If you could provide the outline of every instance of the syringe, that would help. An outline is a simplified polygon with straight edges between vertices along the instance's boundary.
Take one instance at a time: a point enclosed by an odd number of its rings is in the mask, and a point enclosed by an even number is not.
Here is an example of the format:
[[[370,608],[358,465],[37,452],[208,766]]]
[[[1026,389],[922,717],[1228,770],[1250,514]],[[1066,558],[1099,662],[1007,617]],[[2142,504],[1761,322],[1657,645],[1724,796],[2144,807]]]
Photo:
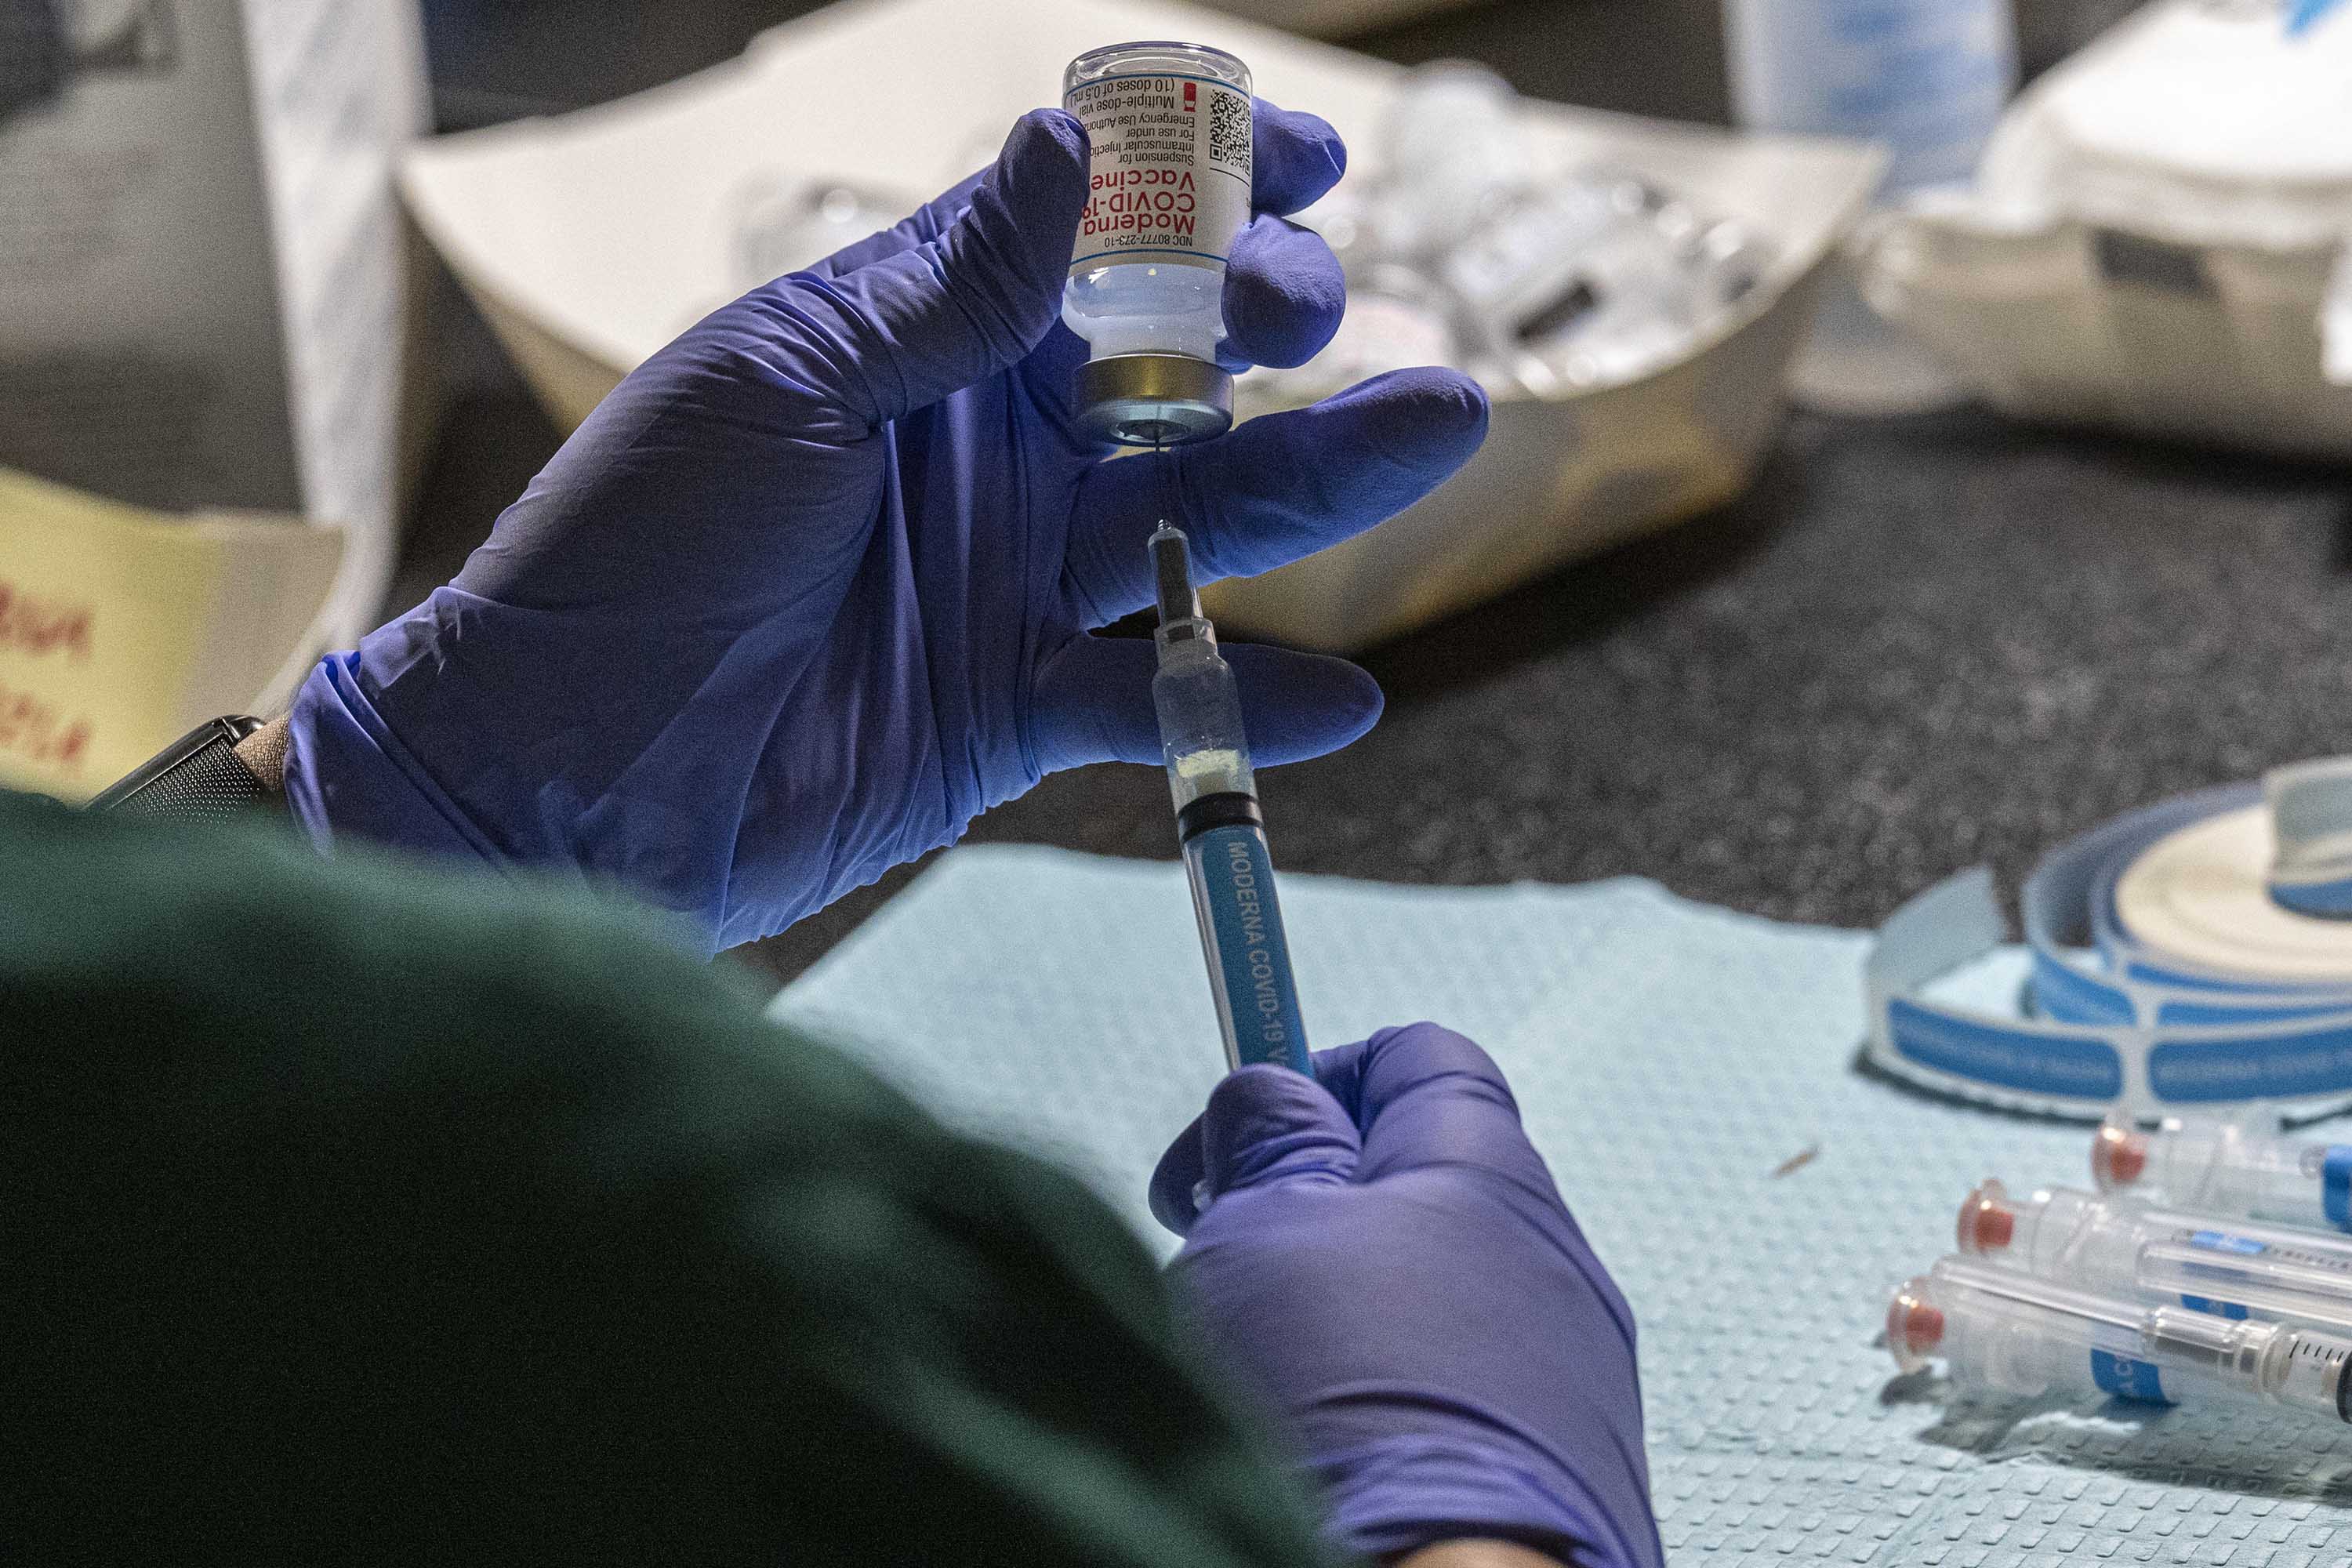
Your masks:
[[[2142,1131],[2132,1118],[2121,1112],[2110,1115],[2095,1137],[2090,1158],[2095,1182],[2101,1192],[2133,1195],[2221,1215],[2244,1215],[2309,1226],[2352,1230],[2352,1144],[2290,1138],[2236,1121],[2212,1118],[2168,1118],[2153,1132]]]
[[[1988,1180],[1969,1194],[1960,1210],[1957,1238],[1961,1252],[2059,1283],[2109,1295],[2159,1301],[2232,1319],[2253,1317],[2308,1323],[2352,1334],[2352,1241],[2319,1233],[2233,1218],[2219,1218],[2069,1189],[2045,1189],[2016,1201],[1997,1180]]]
[[[1164,521],[1149,540],[1159,598],[1158,663],[1153,693],[1181,845],[1229,1068],[1265,1061],[1312,1072],[1234,676],[1218,649],[1213,625],[1202,615],[1191,580],[1188,543],[1183,531]]]
[[[1961,1390],[2018,1397],[2106,1395],[2160,1404],[2235,1403],[2279,1406],[2350,1425],[2346,1371],[2352,1338],[2286,1324],[2222,1319],[2177,1307],[2152,1307],[2079,1289],[1968,1258],[1948,1257],[1897,1290],[1888,1310],[1885,1337],[1896,1362],[1906,1373],[1939,1359]]]

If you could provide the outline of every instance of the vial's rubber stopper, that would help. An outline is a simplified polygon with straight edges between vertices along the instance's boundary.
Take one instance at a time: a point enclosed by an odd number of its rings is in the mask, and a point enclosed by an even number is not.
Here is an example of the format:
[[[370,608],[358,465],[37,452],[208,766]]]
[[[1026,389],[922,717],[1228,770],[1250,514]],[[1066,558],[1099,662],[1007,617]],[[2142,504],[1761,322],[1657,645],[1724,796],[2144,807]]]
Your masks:
[[[2095,1186],[2105,1194],[2137,1184],[2145,1173],[2147,1162],[2147,1139],[2136,1129],[2112,1121],[2102,1126],[2095,1140],[2091,1153],[2091,1165]]]
[[[2014,1239],[2016,1210],[2007,1203],[2005,1188],[1997,1179],[1988,1179],[1970,1193],[1960,1207],[1957,1229],[1958,1249],[1966,1254],[1981,1254],[2006,1250]]]
[[[1173,445],[1221,435],[1233,425],[1233,376],[1216,364],[1186,354],[1143,353],[1114,355],[1084,363],[1076,375],[1076,416],[1082,428],[1097,439],[1133,447]]]
[[[1927,1299],[1928,1282],[1924,1277],[1911,1280],[1896,1291],[1890,1303],[1885,1324],[1885,1339],[1889,1349],[1904,1373],[1916,1372],[1934,1354],[1945,1335],[1946,1322],[1944,1312]]]

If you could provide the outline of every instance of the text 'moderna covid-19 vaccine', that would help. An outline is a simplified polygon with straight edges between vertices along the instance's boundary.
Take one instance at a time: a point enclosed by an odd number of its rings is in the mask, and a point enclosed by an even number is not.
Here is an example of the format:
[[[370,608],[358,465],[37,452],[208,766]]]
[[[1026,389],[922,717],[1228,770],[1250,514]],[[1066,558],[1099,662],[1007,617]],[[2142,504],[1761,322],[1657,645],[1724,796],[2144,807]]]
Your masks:
[[[1232,245],[1251,214],[1252,79],[1243,61],[1212,47],[1179,42],[1136,42],[1105,47],[1077,57],[1065,71],[1064,106],[1086,126],[1091,148],[1089,191],[1066,289],[1064,320],[1092,349],[1077,377],[1076,405],[1080,423],[1100,438],[1133,447],[1170,444],[1221,434],[1233,423],[1233,376],[1215,363],[1224,329],[1220,300]]]

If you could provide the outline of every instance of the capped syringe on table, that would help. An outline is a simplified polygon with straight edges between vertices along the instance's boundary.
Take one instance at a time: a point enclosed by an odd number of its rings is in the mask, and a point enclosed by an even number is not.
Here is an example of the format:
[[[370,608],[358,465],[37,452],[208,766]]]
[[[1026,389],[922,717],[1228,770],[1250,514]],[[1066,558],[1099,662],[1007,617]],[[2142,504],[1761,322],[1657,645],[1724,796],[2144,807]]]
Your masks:
[[[2179,1307],[2156,1306],[2077,1289],[1968,1258],[1949,1257],[1897,1289],[1889,1306],[1885,1333],[1891,1353],[1906,1373],[1942,1362],[1955,1387],[1966,1393],[2021,1399],[2107,1396],[2165,1405],[2246,1405],[2284,1409],[2340,1424],[2352,1424],[2346,1370],[2352,1358],[2352,1338],[2294,1324],[2223,1319]]]
[[[1234,673],[1218,650],[1214,626],[1202,611],[1191,577],[1188,541],[1181,530],[1164,521],[1148,542],[1156,584],[1158,662],[1153,695],[1181,847],[1229,1067],[1265,1062],[1312,1071]]]
[[[2129,1194],[2185,1208],[2352,1232],[2352,1133],[2343,1142],[2281,1134],[2274,1121],[2266,1128],[2252,1121],[2187,1117],[2168,1118],[2156,1131],[2142,1131],[2132,1118],[2121,1113],[2110,1116],[2095,1137],[2091,1157],[2094,1182],[2103,1193]]]
[[[1970,1193],[1960,1209],[1957,1239],[1961,1253],[2062,1284],[2107,1294],[2180,1306],[2227,1318],[2254,1317],[2306,1323],[2352,1334],[2352,1239],[2309,1230],[2158,1206],[2139,1201],[2055,1187],[2016,1199],[1997,1180],[1988,1180]]]

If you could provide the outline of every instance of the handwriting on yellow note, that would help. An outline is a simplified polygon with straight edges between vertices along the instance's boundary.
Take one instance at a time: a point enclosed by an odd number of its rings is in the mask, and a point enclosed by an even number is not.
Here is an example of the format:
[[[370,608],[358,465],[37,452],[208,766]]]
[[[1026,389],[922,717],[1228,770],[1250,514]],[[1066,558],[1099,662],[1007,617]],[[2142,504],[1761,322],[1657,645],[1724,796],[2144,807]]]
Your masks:
[[[289,659],[302,654],[342,557],[341,531],[282,518],[210,514],[184,518],[124,506],[0,468],[0,784],[79,800],[98,792],[204,719],[248,707]]]

